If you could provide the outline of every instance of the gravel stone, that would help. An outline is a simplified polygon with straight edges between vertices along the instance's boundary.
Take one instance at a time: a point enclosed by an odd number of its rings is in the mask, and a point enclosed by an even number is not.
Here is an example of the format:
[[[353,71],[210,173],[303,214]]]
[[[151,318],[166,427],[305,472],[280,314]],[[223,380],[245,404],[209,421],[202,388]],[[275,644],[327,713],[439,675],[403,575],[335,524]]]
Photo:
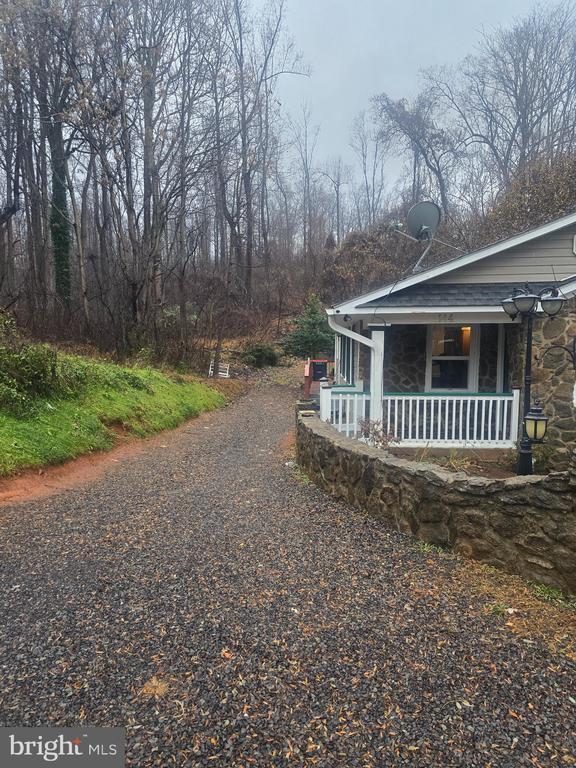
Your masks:
[[[286,435],[293,429],[295,390],[266,382],[228,407],[166,437],[166,448],[148,451],[120,463],[100,481],[52,497],[4,508],[0,581],[0,719],[3,725],[103,725],[127,727],[127,766],[235,767],[328,766],[375,768],[391,766],[496,767],[576,765],[576,671],[573,663],[536,642],[525,642],[483,610],[480,599],[452,587],[453,561],[418,552],[412,541],[323,494],[286,461]]]

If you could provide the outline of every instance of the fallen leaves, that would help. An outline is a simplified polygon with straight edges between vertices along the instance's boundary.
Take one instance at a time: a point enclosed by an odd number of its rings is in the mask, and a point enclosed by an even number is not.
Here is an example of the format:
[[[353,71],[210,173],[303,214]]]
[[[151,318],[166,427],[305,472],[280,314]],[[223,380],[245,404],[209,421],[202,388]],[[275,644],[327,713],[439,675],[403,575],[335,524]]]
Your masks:
[[[168,693],[169,687],[168,683],[153,675],[141,688],[138,695],[147,698],[160,698],[164,696]]]

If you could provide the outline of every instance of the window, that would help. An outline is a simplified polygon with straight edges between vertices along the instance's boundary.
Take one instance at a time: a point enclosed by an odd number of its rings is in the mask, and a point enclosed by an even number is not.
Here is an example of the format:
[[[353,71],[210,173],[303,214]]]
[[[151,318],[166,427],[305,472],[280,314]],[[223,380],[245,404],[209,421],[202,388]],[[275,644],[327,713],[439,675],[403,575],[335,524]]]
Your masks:
[[[355,343],[350,337],[339,335],[339,360],[338,383],[345,384],[353,384],[355,373]]]
[[[477,388],[477,329],[470,326],[452,325],[448,326],[430,326],[429,331],[428,358],[427,363],[427,390],[451,390],[464,391]]]

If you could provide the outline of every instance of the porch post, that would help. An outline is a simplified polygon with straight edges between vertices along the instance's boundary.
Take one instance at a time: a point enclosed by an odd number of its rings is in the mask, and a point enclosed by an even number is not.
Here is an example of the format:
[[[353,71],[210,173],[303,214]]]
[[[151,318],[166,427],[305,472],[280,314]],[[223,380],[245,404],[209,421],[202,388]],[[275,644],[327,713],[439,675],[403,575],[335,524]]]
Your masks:
[[[320,409],[320,419],[323,421],[330,421],[331,417],[331,386],[326,382],[320,382],[320,397],[319,401]]]
[[[382,328],[372,330],[372,340],[374,343],[371,353],[370,401],[370,421],[382,421],[383,417],[383,373],[385,330]]]

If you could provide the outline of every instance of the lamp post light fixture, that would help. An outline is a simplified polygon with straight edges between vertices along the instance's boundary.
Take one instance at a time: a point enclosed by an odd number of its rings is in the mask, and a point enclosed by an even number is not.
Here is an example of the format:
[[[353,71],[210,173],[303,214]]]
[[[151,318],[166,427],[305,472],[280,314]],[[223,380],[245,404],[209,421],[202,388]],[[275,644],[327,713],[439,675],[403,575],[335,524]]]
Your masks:
[[[525,418],[524,423],[526,433],[529,439],[534,443],[542,443],[546,435],[548,426],[548,418],[544,413],[540,403],[537,401],[531,408]]]
[[[525,290],[502,301],[502,307],[512,320],[519,316],[522,320],[526,318],[526,352],[524,378],[522,437],[519,444],[517,475],[529,475],[533,473],[533,461],[532,446],[534,442],[542,442],[547,431],[548,419],[544,414],[539,404],[531,405],[532,363],[533,322],[538,311],[543,311],[548,317],[554,317],[561,311],[566,301],[556,287],[549,287],[544,289],[537,294],[530,291],[530,287],[526,286]]]

